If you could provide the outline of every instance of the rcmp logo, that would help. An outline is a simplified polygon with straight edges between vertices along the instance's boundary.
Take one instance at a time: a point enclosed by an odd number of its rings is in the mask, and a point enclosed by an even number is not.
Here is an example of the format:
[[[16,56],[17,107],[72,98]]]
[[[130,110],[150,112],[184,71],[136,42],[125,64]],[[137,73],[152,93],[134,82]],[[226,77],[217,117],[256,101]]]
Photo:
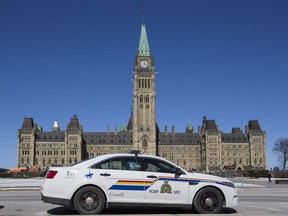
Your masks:
[[[89,173],[84,176],[88,179],[91,179],[94,174],[90,172],[90,171],[89,169]]]
[[[170,184],[167,183],[170,181],[166,180],[165,180],[163,185],[161,187],[160,193],[166,193],[171,194],[172,192],[172,188]]]

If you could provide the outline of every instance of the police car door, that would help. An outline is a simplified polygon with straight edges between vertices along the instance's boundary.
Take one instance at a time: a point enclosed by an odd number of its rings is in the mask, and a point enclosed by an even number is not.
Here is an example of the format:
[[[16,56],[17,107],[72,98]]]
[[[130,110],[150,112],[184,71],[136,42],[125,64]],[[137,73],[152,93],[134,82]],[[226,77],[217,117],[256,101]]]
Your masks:
[[[180,205],[188,203],[188,193],[189,183],[187,179],[187,175],[182,171],[178,168],[171,164],[165,161],[160,159],[154,158],[142,157],[142,162],[144,177],[147,183],[149,182],[149,186],[145,187],[145,200],[147,204],[151,203],[152,204],[176,204]],[[178,171],[178,175],[174,173]]]
[[[144,203],[144,201],[143,172],[139,171],[135,157],[131,156],[132,157],[117,157],[111,158],[99,163],[94,166],[98,178],[109,196],[110,200],[109,202],[134,203]]]

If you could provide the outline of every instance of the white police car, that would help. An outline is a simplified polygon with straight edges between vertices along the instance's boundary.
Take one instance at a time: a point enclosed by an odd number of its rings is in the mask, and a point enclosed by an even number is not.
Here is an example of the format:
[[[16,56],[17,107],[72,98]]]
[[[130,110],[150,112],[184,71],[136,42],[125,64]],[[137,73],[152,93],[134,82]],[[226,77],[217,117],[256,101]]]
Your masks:
[[[193,209],[199,213],[221,213],[223,206],[229,207],[236,206],[238,202],[238,194],[233,183],[226,179],[215,176],[196,173],[190,173],[178,166],[162,158],[154,156],[143,155],[137,154],[116,154],[104,155],[89,159],[68,167],[51,167],[46,175],[44,183],[41,189],[41,199],[45,202],[69,206],[74,208],[81,214],[98,214],[105,208],[125,206],[130,207],[136,206],[145,207],[177,207]]]

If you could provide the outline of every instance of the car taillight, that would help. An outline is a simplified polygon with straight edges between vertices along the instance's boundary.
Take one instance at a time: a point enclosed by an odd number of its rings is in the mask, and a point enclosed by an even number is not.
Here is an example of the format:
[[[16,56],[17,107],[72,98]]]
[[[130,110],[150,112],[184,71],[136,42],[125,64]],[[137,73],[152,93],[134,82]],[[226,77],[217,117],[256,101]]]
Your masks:
[[[46,175],[45,178],[52,179],[55,177],[58,172],[58,171],[53,170],[49,170]]]

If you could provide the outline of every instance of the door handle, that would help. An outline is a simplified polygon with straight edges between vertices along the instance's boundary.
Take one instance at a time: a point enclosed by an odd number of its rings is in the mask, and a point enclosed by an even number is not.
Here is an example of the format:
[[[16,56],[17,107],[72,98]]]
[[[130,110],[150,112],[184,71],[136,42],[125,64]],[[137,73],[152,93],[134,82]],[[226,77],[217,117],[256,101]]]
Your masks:
[[[148,175],[147,178],[157,178],[157,176],[152,175]]]
[[[105,176],[111,176],[111,174],[107,173],[102,173],[99,175],[107,177]]]

